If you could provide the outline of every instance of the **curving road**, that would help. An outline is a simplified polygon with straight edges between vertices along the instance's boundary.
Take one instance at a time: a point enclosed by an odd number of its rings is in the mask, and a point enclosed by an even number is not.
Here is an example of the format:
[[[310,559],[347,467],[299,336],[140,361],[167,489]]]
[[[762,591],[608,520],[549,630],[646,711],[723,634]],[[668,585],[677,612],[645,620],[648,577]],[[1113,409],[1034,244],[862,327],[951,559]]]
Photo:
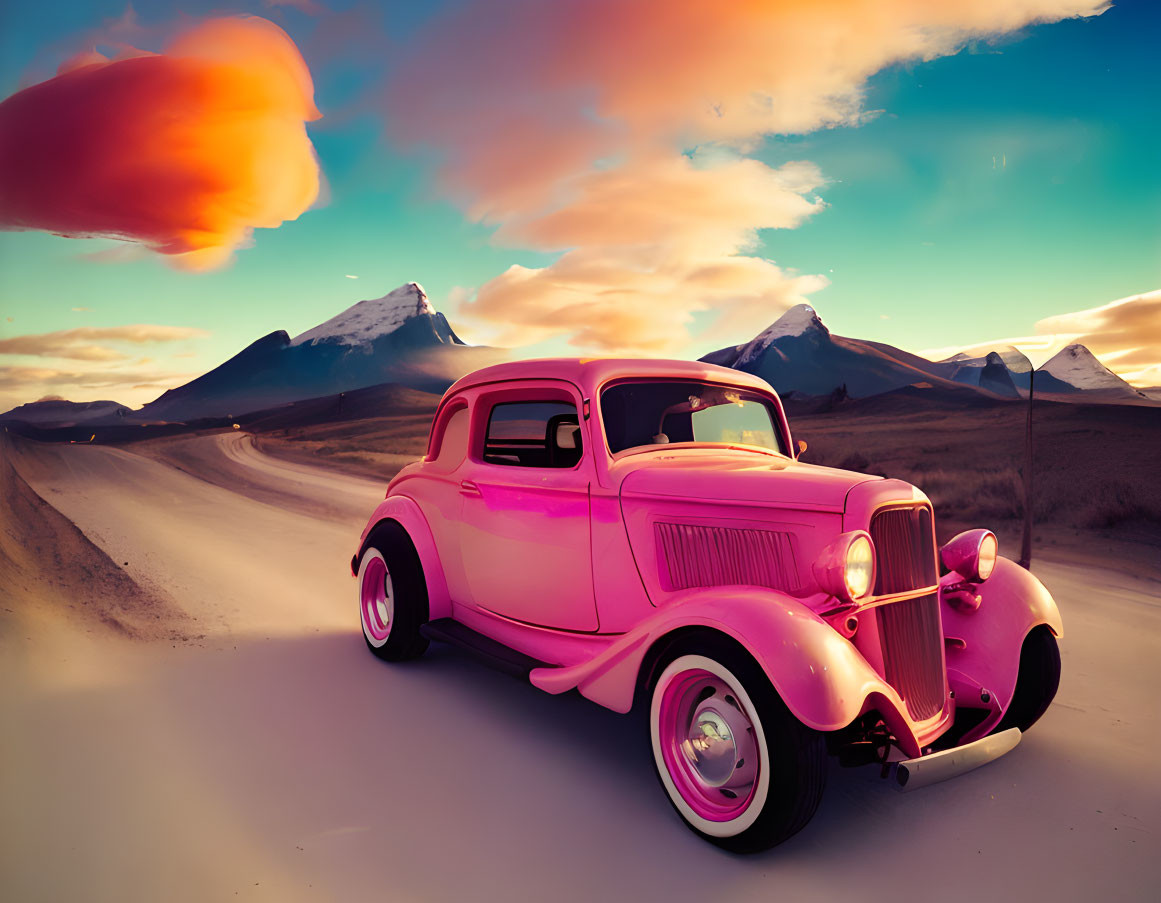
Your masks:
[[[738,859],[706,845],[683,828],[656,784],[638,724],[573,697],[554,698],[436,647],[417,663],[392,667],[365,654],[347,568],[362,522],[385,486],[268,457],[243,434],[219,434],[126,449],[85,446],[5,446],[14,466],[32,487],[140,585],[198,621],[187,642],[132,642],[78,627],[65,610],[53,624],[18,620],[0,647],[0,898],[16,900],[467,900],[894,899],[911,894],[936,899],[1150,899],[1161,883],[1161,780],[1158,776],[1155,688],[1161,675],[1160,587],[1122,573],[1048,564],[1036,569],[1057,597],[1065,616],[1064,677],[1058,702],[1012,755],[953,782],[904,796],[891,791],[872,770],[833,770],[821,810],[806,831],[766,855]],[[83,561],[44,574],[45,587],[82,579]]]

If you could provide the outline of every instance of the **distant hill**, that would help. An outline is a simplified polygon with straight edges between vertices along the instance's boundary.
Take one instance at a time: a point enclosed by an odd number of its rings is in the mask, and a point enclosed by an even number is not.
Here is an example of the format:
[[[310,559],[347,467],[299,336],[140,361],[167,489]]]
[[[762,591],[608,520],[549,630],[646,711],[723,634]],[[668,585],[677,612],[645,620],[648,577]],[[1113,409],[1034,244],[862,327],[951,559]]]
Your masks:
[[[48,427],[64,427],[87,423],[104,422],[114,422],[131,413],[133,409],[113,401],[72,402],[57,397],[24,404],[0,415],[0,422],[19,422]]]

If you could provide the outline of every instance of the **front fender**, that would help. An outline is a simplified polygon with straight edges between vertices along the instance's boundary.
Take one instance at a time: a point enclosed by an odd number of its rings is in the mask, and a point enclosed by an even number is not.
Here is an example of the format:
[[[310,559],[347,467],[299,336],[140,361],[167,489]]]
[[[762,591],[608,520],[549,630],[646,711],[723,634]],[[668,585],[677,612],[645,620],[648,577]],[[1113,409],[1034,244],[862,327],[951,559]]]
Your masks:
[[[451,617],[451,603],[442,564],[431,530],[418,504],[408,496],[392,495],[379,504],[371,516],[360,537],[359,546],[360,551],[373,528],[384,520],[395,520],[405,529],[415,547],[420,559],[427,587],[429,610],[431,619]]]
[[[991,577],[976,586],[975,592],[982,599],[977,609],[955,605],[949,588],[962,579],[953,572],[942,579],[940,592],[944,632],[947,639],[947,663],[949,678],[956,692],[957,704],[991,709],[990,714],[965,740],[986,734],[1002,717],[1011,701],[1018,675],[1021,647],[1028,633],[1039,625],[1047,625],[1057,638],[1064,632],[1058,607],[1045,587],[1034,575],[1010,560],[999,557]]]
[[[547,692],[558,693],[576,688],[586,697],[617,712],[628,712],[632,706],[638,674],[648,650],[658,639],[679,628],[704,627],[724,633],[741,643],[759,663],[790,710],[803,724],[820,731],[838,730],[859,716],[870,694],[877,693],[899,709],[903,708],[897,693],[879,677],[852,644],[798,600],[775,591],[740,588],[707,588],[676,594],[660,611],[617,640],[592,660],[568,667],[533,669],[531,682]]]

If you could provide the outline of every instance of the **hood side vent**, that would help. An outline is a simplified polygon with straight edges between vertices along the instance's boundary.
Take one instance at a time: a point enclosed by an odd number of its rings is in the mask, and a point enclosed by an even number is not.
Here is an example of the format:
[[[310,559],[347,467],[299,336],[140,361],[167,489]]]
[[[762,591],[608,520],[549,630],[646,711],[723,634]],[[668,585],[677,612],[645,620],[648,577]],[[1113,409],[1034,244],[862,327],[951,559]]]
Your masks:
[[[756,585],[793,593],[801,587],[791,533],[759,529],[734,528],[657,522],[655,528],[661,582],[667,591],[691,588],[726,585]]]

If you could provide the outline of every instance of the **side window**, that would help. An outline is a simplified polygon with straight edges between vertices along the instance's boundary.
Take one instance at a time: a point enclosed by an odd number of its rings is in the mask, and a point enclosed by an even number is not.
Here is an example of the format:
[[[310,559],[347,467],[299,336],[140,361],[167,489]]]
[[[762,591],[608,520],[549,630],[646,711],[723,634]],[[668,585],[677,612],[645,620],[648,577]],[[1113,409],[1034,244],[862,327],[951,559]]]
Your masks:
[[[470,416],[468,406],[463,406],[456,410],[444,424],[436,457],[432,463],[439,471],[452,471],[463,461],[467,451]]]
[[[501,465],[552,468],[573,468],[579,463],[582,453],[579,419],[576,407],[571,403],[556,401],[531,401],[495,404],[490,414],[483,453],[484,462]]]

